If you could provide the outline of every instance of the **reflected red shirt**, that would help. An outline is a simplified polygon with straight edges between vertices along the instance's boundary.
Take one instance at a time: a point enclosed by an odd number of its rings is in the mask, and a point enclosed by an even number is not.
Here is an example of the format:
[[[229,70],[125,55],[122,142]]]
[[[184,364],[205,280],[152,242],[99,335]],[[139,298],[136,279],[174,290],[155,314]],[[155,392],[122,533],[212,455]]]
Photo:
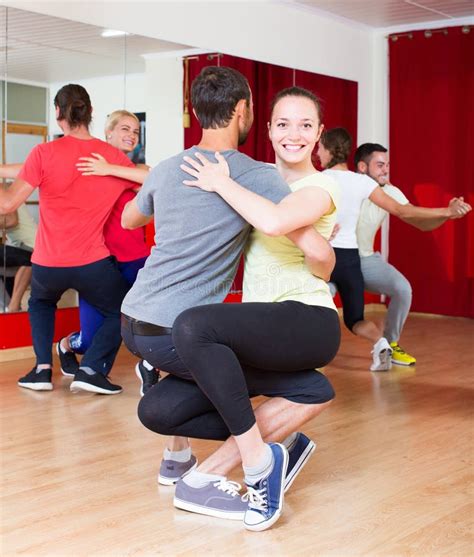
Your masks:
[[[68,135],[55,141],[38,145],[31,151],[20,172],[18,178],[39,189],[39,201],[40,215],[35,247],[31,262],[41,265],[55,267],[68,267],[85,265],[107,257],[110,253],[104,241],[104,226],[115,204],[125,190],[136,187],[136,183],[114,177],[84,176],[77,170],[76,164],[80,157],[99,153],[111,164],[134,167],[133,163],[119,150],[98,139],[82,140]]]
[[[111,254],[115,256],[119,262],[127,262],[149,256],[150,249],[145,242],[145,226],[134,230],[125,230],[121,225],[121,216],[126,203],[135,197],[135,193],[129,189],[123,193],[115,204],[111,213],[104,227],[104,233],[105,243]]]

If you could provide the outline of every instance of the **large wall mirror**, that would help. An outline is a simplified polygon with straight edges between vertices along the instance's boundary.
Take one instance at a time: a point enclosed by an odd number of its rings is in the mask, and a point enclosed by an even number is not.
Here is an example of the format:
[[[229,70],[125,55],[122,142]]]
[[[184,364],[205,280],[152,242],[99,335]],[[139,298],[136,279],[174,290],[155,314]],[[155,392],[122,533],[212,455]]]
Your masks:
[[[0,143],[1,163],[9,165],[23,162],[32,148],[38,143],[52,140],[62,133],[55,120],[53,98],[58,89],[66,83],[79,83],[89,91],[94,109],[91,131],[96,137],[104,138],[104,124],[107,116],[112,111],[124,108],[139,115],[142,125],[141,148],[135,153],[135,157],[143,156],[146,117],[145,94],[145,56],[183,49],[185,46],[134,35],[130,35],[85,24],[6,7],[0,7],[0,118],[2,125]],[[0,312],[26,310],[29,296],[28,281],[30,271],[22,258],[31,253],[41,207],[36,190],[14,216],[0,218]],[[58,307],[66,307],[78,304],[75,291],[65,293]],[[2,166],[1,187],[7,188],[13,179],[5,174],[16,172],[14,168]],[[19,255],[11,247],[23,250],[18,260],[10,254]]]
[[[143,131],[147,124],[149,164],[154,164],[199,141],[200,128],[192,113],[192,106],[189,102],[189,88],[194,78],[205,65],[220,65],[232,66],[247,77],[254,94],[255,122],[243,151],[255,159],[270,162],[274,159],[273,151],[268,141],[266,124],[271,97],[281,88],[297,85],[313,90],[322,98],[325,126],[344,126],[357,137],[357,83],[350,81],[236,57],[226,54],[191,50],[189,45],[177,44],[140,36],[121,33],[77,22],[0,6],[0,119],[2,123],[0,138],[1,164],[22,163],[35,144],[52,140],[62,132],[56,122],[53,101],[56,92],[66,83],[80,83],[89,92],[94,110],[91,131],[96,137],[104,138],[104,124],[111,111],[124,108],[141,116]],[[11,301],[15,280],[24,286],[28,281],[28,270],[19,272],[23,265],[7,261],[6,252],[9,246],[22,243],[30,250],[41,209],[36,191],[18,211],[19,225],[0,216],[0,312],[26,310],[28,301],[28,286],[15,306]],[[67,292],[60,303],[60,308],[78,304],[76,292]],[[0,177],[0,187],[8,187],[9,180]],[[143,146],[145,140],[144,133],[141,140]]]

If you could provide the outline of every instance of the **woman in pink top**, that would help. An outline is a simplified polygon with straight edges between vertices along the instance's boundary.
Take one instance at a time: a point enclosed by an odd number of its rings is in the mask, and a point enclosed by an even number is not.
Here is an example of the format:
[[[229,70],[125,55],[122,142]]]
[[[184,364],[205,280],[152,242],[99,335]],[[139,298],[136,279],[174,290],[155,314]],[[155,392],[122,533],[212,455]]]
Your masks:
[[[106,377],[112,365],[120,345],[120,306],[127,289],[127,285],[105,243],[103,229],[113,207],[124,191],[135,188],[137,183],[110,176],[100,178],[81,174],[76,166],[78,159],[97,153],[114,165],[133,167],[131,161],[116,148],[90,135],[88,128],[91,120],[92,110],[89,96],[83,86],[68,84],[59,91],[54,100],[57,121],[64,133],[64,138],[36,146],[29,155],[17,178],[8,191],[0,192],[0,214],[7,214],[17,209],[38,186],[41,210],[37,237],[32,259],[32,286],[29,309],[33,340],[37,362],[34,368],[18,382],[19,386],[35,390],[52,390],[52,349],[56,304],[65,290],[73,288],[103,315],[104,319],[83,359],[71,385],[71,390],[84,390],[104,394],[115,394],[121,392],[121,387],[111,384]]]

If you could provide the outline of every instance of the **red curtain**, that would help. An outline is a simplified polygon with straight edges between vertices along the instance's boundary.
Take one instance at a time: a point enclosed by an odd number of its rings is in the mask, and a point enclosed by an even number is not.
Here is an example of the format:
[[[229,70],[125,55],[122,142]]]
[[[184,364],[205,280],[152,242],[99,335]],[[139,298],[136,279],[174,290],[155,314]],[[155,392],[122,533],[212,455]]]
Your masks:
[[[474,28],[467,33],[460,26],[432,32],[429,38],[422,31],[399,37],[395,41],[390,37],[390,149],[392,182],[401,188],[413,204],[435,207],[445,206],[453,196],[461,196],[474,205],[474,182],[472,156],[474,149],[474,56]],[[457,316],[474,317],[474,218],[471,214],[462,220],[448,222],[433,232],[421,232],[397,219],[391,219],[390,238],[390,260],[408,279],[412,285],[414,295],[412,309],[417,311]]]
[[[271,101],[275,94],[282,89],[294,85],[304,87],[316,93],[322,99],[323,115],[323,120],[327,128],[339,126],[346,127],[356,142],[357,134],[357,83],[350,81],[292,69],[222,54],[218,58],[216,54],[201,55],[195,59],[189,59],[189,80],[190,84],[203,68],[210,65],[218,65],[231,67],[239,71],[248,79],[253,95],[255,118],[253,126],[246,143],[240,150],[255,159],[266,162],[274,162],[274,153],[267,132]],[[185,149],[199,142],[201,134],[197,121],[192,114],[191,119],[191,127],[185,129]]]

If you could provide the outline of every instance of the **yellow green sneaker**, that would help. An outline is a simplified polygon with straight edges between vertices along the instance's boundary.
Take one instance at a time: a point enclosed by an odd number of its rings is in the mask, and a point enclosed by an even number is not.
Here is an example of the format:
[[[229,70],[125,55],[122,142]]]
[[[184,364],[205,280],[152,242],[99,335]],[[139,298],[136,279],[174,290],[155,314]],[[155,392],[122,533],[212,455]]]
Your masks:
[[[397,342],[391,342],[390,345],[393,351],[391,358],[393,364],[398,365],[408,366],[416,364],[416,358],[407,353],[399,346]]]

